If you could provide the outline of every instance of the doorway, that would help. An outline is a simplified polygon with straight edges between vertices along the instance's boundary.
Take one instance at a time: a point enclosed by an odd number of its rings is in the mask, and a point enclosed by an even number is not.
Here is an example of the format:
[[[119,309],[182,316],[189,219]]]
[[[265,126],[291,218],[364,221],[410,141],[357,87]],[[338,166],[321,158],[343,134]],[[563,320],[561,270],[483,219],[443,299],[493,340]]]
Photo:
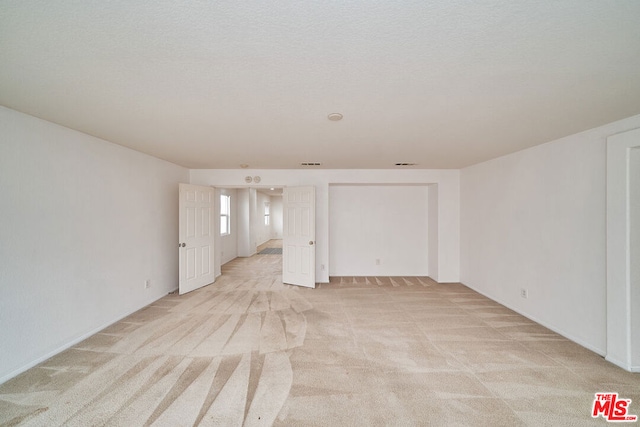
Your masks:
[[[277,246],[277,241],[282,239],[283,216],[282,209],[282,187],[245,187],[229,187],[217,189],[221,215],[218,251],[218,275],[224,273],[220,267],[237,258],[247,258],[257,254],[263,246]],[[228,197],[228,220],[221,217],[225,213],[223,202],[224,197]],[[223,228],[224,224],[229,228],[227,233]]]

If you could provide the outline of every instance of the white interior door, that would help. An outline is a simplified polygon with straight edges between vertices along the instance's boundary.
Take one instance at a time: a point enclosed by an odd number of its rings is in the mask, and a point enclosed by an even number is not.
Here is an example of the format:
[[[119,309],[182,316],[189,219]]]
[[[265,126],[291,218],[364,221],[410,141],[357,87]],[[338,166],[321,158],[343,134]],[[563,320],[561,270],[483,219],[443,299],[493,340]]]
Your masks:
[[[213,188],[188,184],[179,184],[179,294],[183,294],[215,282],[214,256],[215,218],[215,192]]]
[[[305,187],[285,187],[283,194],[283,283],[315,288],[315,189],[312,185]]]

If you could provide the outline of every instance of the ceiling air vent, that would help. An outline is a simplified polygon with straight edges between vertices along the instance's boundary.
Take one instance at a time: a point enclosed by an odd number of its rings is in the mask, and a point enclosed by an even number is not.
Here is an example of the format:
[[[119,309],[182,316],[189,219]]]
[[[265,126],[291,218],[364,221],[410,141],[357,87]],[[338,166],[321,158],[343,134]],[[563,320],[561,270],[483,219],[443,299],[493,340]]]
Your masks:
[[[323,163],[317,162],[301,162],[300,165],[303,166],[319,166]]]
[[[395,166],[415,166],[418,164],[416,163],[412,163],[402,162],[400,163],[395,163]]]

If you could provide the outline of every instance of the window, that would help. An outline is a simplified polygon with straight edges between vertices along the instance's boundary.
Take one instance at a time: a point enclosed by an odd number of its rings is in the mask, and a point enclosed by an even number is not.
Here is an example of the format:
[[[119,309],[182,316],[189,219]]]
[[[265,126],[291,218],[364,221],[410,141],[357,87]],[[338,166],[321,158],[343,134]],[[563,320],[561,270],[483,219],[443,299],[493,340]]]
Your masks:
[[[220,204],[220,233],[222,236],[230,234],[230,195],[221,195]]]
[[[270,206],[268,202],[265,202],[264,205],[264,223],[267,227],[270,223]]]

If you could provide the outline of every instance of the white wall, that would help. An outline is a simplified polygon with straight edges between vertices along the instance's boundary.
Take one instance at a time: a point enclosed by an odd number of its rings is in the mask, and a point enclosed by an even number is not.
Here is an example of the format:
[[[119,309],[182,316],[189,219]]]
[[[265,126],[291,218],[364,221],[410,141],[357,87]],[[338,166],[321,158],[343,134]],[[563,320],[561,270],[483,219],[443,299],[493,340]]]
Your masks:
[[[601,354],[605,354],[606,342],[606,196],[605,192],[606,136],[640,126],[640,115],[461,170],[461,281],[468,286]],[[521,298],[519,291],[524,288],[528,290],[528,299]]]
[[[271,198],[271,239],[282,239],[283,235],[283,209],[282,196],[273,195]]]
[[[434,269],[429,268],[431,277],[440,282],[459,282],[459,251],[460,247],[459,220],[459,170],[453,170],[190,170],[191,183],[224,187],[243,186],[245,176],[260,176],[265,187],[279,187],[313,185],[316,189],[316,281],[327,282],[329,278],[329,184],[438,184],[437,198],[438,221],[437,228],[438,267]],[[328,267],[324,270],[320,269],[323,264]],[[436,277],[432,271],[436,271]]]
[[[438,271],[438,251],[439,253],[438,244],[439,241],[438,236],[438,229],[439,231],[438,222],[438,185],[434,184],[428,185],[428,260],[429,258],[428,266],[429,274],[432,278],[436,278],[439,276]]]
[[[393,185],[330,185],[329,190],[329,244],[330,276],[428,276],[428,210],[427,205],[428,189],[426,185],[415,186]]]
[[[232,231],[236,232],[237,247],[236,256],[245,257],[251,256],[255,254],[257,250],[257,246],[262,244],[273,238],[282,238],[282,196],[272,196],[259,192],[254,188],[245,187],[241,188],[233,189],[237,194],[236,210],[232,214],[236,221],[236,226]],[[271,217],[269,226],[264,225],[264,203],[270,203],[271,209],[270,213]]]
[[[255,247],[251,250],[250,221],[250,193],[248,188],[244,188],[242,189],[237,189],[237,201],[236,205],[237,209],[236,217],[237,221],[237,254],[241,257],[247,257],[253,255],[255,252]]]
[[[0,382],[5,380],[161,297],[177,287],[178,182],[189,182],[188,170],[104,141],[0,106],[0,326]],[[144,281],[151,279],[151,289],[144,289]]]
[[[271,227],[271,217],[269,225],[265,225],[264,213],[265,203],[271,204],[271,197],[261,192],[257,192],[257,199],[255,215],[253,221],[256,239],[256,246],[263,244],[271,239],[272,228]]]

